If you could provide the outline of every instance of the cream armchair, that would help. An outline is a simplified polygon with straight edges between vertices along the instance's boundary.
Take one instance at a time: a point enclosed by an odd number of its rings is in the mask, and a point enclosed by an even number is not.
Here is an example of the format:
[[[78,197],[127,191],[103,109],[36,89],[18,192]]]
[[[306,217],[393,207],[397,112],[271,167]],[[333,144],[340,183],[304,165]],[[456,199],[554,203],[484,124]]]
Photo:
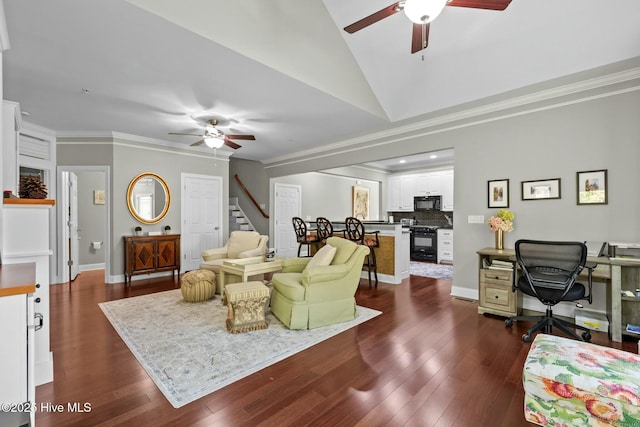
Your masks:
[[[289,258],[282,261],[283,272],[274,274],[272,278],[273,290],[271,300],[271,311],[288,329],[309,329],[354,319],[356,315],[355,293],[358,287],[365,256],[370,252],[369,248],[339,237],[329,237],[326,244],[335,248],[335,254],[329,264],[310,264],[314,258]]]
[[[267,251],[267,244],[269,237],[265,235],[261,235],[257,232],[253,231],[233,231],[224,246],[220,248],[210,249],[203,251],[201,255],[204,261],[199,268],[213,271],[218,275],[220,266],[226,260],[257,257],[263,258]],[[219,284],[218,280],[216,293],[220,293]]]

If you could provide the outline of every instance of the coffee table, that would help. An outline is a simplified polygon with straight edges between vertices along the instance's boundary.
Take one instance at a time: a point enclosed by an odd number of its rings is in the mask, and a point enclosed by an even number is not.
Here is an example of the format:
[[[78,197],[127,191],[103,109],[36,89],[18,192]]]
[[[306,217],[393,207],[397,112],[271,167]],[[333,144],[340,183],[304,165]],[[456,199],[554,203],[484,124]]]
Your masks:
[[[273,261],[264,262],[261,257],[258,261],[257,259],[237,259],[223,262],[219,269],[219,279],[223,304],[226,305],[225,285],[226,285],[225,275],[229,274],[240,277],[242,282],[247,282],[249,277],[262,274],[280,271],[282,268],[281,260],[277,258]]]

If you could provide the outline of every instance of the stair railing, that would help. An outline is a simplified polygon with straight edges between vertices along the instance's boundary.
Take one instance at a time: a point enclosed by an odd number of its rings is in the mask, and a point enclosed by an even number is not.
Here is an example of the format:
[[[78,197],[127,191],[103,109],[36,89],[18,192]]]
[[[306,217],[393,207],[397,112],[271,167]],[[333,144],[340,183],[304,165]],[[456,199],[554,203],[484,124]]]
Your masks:
[[[237,182],[248,197],[264,218],[269,218],[269,215],[263,210],[255,199],[244,184],[240,179],[237,173],[236,175],[235,173],[234,177]]]

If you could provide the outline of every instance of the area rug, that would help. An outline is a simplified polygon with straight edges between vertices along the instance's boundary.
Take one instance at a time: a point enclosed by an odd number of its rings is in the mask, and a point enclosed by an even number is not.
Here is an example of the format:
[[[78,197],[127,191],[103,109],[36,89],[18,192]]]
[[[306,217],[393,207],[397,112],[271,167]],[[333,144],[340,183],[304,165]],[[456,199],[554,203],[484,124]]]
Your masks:
[[[410,274],[417,276],[426,277],[449,280],[453,280],[453,266],[449,265],[419,262],[415,261],[410,261]]]
[[[227,307],[222,305],[219,297],[202,303],[185,303],[179,289],[98,304],[103,312],[123,340],[158,387],[173,406],[178,408],[359,324],[378,316],[382,312],[358,306],[356,319],[350,321],[310,330],[289,330],[269,312],[267,319],[270,325],[267,329],[238,334],[229,334],[226,329]]]

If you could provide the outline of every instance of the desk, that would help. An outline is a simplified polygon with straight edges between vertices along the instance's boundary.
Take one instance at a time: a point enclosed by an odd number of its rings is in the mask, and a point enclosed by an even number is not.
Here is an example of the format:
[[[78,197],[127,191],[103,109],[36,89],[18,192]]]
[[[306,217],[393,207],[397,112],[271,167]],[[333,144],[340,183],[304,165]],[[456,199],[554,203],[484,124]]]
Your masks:
[[[602,257],[587,257],[587,263],[596,264],[592,277],[603,281],[607,284],[607,316],[609,320],[611,341],[621,342],[623,334],[627,335],[625,328],[627,323],[640,324],[640,298],[621,296],[621,290],[633,290],[640,286],[640,260]],[[516,263],[515,250],[511,249],[498,250],[490,246],[477,251],[479,262],[479,301],[478,310],[480,314],[489,313],[509,317],[518,315],[522,308],[522,296],[520,292],[512,293],[512,271],[506,270],[496,270],[483,268],[483,260],[490,261],[494,259],[508,260]],[[586,278],[588,274],[586,268],[580,276]],[[628,334],[637,337],[638,335]]]

